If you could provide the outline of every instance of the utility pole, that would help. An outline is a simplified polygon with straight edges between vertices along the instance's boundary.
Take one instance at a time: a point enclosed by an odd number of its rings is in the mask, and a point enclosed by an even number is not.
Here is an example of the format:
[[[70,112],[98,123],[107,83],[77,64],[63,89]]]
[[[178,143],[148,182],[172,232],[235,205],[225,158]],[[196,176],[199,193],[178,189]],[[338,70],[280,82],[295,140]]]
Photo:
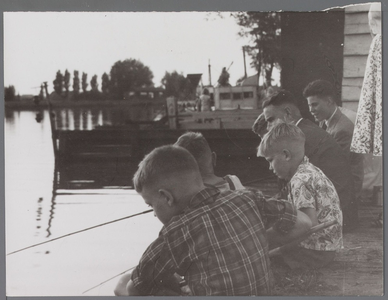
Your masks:
[[[244,78],[247,78],[246,63],[245,50],[245,46],[242,47],[243,53],[244,67]]]
[[[209,86],[212,86],[211,79],[211,71],[210,58],[208,62],[208,66],[209,80]]]

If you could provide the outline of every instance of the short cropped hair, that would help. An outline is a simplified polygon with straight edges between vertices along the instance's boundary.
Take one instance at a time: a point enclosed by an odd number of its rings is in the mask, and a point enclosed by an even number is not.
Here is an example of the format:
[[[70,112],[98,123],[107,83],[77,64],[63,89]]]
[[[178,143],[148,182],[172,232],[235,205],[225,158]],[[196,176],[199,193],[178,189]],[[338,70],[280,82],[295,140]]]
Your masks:
[[[262,132],[267,130],[267,123],[265,119],[265,117],[263,113],[261,113],[255,121],[252,127],[252,130],[255,134],[260,135]]]
[[[293,124],[289,124],[284,122],[280,122],[275,124],[263,138],[259,146],[258,151],[259,156],[265,157],[267,155],[272,151],[274,145],[278,144],[279,142],[292,143],[299,144],[304,146],[305,140],[305,136],[301,129],[297,126]]]
[[[185,172],[196,172],[199,174],[198,166],[193,156],[185,149],[181,147],[173,145],[169,145],[156,148],[144,157],[144,158],[139,164],[138,169],[134,175],[133,182],[135,189],[138,193],[141,193],[144,187],[149,185],[161,178],[166,178]]]
[[[291,104],[297,107],[298,107],[298,104],[293,94],[287,90],[281,89],[273,94],[269,99],[263,102],[262,107],[263,108],[264,108],[271,105],[275,106],[279,106],[286,103]]]
[[[202,134],[203,133],[195,132],[187,132],[180,136],[174,145],[182,147],[188,150],[194,157],[197,161],[202,157],[212,152],[209,146],[207,141]]]
[[[305,88],[303,92],[303,96],[306,98],[312,96],[331,97],[336,103],[336,95],[334,87],[329,81],[323,80],[316,80],[314,81],[309,83]]]

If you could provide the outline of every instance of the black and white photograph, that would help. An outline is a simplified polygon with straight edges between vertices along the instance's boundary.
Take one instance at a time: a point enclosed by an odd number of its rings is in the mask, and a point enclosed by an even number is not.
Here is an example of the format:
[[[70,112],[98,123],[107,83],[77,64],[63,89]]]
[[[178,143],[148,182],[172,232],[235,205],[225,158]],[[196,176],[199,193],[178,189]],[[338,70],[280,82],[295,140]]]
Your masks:
[[[384,295],[383,182],[383,61],[382,21],[387,9],[386,2],[365,2],[306,11],[280,9],[184,11],[56,11],[30,9],[3,11],[5,227],[5,277],[7,297],[114,296],[380,296]]]

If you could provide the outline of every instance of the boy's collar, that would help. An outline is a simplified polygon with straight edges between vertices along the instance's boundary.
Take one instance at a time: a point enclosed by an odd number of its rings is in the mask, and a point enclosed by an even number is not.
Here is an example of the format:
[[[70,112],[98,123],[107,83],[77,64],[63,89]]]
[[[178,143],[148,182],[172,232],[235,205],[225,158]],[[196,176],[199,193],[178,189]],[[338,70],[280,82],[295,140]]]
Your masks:
[[[183,213],[185,213],[190,210],[191,210],[196,207],[198,207],[201,203],[207,199],[211,198],[216,195],[220,193],[220,191],[216,188],[213,186],[211,187],[207,187],[199,192],[195,195],[193,196],[188,205],[184,210]]]

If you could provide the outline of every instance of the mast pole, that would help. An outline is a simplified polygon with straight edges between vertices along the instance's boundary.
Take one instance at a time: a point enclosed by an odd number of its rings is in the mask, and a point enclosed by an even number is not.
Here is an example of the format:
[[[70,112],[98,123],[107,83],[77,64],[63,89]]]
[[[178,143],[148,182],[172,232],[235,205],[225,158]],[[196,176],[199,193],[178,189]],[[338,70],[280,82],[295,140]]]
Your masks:
[[[211,80],[211,71],[210,58],[208,62],[208,66],[209,80],[209,86],[211,86],[212,85]]]

